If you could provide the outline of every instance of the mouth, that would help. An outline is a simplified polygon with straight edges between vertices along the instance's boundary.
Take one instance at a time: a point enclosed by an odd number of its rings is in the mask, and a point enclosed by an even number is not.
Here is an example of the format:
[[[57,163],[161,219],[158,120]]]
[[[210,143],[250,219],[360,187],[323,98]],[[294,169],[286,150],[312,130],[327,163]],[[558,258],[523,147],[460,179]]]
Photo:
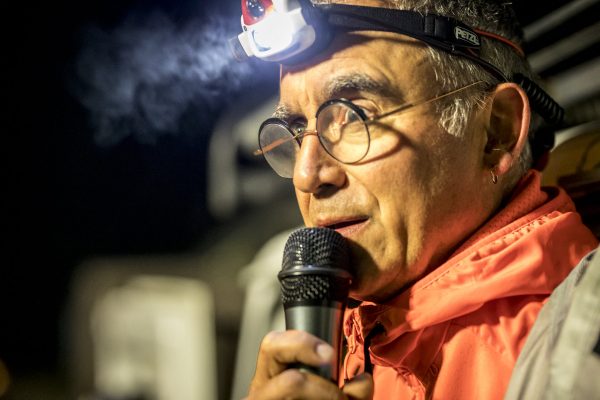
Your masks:
[[[318,224],[321,226],[336,230],[339,233],[346,237],[348,237],[354,234],[363,228],[368,222],[368,218],[364,217],[359,217],[361,218],[356,218],[340,220],[329,222],[322,224]]]

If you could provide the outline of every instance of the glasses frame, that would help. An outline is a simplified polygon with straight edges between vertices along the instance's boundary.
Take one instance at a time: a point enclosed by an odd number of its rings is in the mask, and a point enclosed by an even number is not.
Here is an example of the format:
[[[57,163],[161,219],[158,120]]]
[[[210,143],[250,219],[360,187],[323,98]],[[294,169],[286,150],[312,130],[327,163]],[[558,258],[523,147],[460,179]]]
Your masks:
[[[371,142],[369,130],[369,125],[391,115],[419,106],[431,103],[465,90],[479,84],[487,82],[479,80],[428,99],[412,102],[405,103],[391,110],[369,118],[361,108],[347,99],[343,98],[327,100],[319,106],[315,115],[316,124],[318,127],[318,118],[322,110],[334,104],[342,104],[350,108],[358,114],[364,124],[367,135],[367,148],[363,156],[357,160],[350,162],[346,162],[341,160],[331,153],[323,143],[322,137],[317,130],[305,130],[300,133],[295,133],[286,121],[280,118],[271,117],[264,121],[261,125],[258,132],[258,139],[260,148],[252,153],[256,156],[262,155],[270,166],[271,165],[266,158],[265,154],[285,143],[294,140],[298,143],[298,150],[301,146],[302,138],[307,135],[317,135],[320,144],[327,153],[334,159],[343,164],[350,165],[355,164],[363,160],[368,154]],[[260,137],[263,130],[268,125],[280,125],[291,135],[287,138],[283,138],[272,143],[264,147],[260,145]],[[282,176],[276,171],[278,175]]]

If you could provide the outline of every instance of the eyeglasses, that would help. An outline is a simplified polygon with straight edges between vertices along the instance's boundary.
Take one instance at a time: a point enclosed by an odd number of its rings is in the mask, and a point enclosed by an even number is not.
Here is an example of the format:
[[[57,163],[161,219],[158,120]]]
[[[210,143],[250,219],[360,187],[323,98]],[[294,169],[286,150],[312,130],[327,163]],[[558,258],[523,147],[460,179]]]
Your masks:
[[[296,159],[296,155],[300,148],[303,137],[310,134],[316,134],[321,145],[329,155],[338,161],[345,164],[356,164],[365,158],[371,145],[371,136],[368,126],[381,119],[417,106],[428,104],[462,91],[484,82],[478,81],[429,99],[404,104],[392,110],[373,117],[367,117],[362,109],[347,99],[333,99],[322,104],[316,112],[316,130],[295,130],[284,120],[277,118],[269,118],[261,124],[259,131],[259,143],[260,149],[255,151],[255,155],[263,155],[270,166],[279,176],[286,178],[292,178]]]

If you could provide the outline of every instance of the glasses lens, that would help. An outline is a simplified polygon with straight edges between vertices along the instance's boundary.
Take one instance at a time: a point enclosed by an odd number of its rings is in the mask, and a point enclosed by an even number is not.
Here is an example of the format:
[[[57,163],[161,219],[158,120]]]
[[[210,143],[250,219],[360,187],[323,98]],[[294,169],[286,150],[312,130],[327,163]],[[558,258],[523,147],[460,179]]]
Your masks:
[[[299,146],[289,129],[283,125],[276,123],[271,123],[263,126],[259,134],[259,145],[267,162],[276,173],[282,177],[289,178],[293,177],[293,172],[296,156]]]
[[[361,116],[349,104],[341,103],[334,103],[322,109],[317,118],[317,129],[322,144],[329,154],[338,160],[345,163],[352,163],[357,162],[364,158],[369,148],[369,136],[367,128]]]

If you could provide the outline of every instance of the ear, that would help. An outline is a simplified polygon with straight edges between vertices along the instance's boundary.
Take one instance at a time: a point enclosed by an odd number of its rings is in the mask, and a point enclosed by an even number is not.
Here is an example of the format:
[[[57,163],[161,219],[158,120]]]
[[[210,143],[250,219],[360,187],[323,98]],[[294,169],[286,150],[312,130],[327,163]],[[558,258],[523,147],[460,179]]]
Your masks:
[[[509,171],[514,161],[518,159],[527,142],[530,119],[530,110],[528,98],[523,89],[517,83],[502,83],[497,86],[492,95],[488,117],[488,133],[484,154],[484,162],[496,175],[501,176]]]

